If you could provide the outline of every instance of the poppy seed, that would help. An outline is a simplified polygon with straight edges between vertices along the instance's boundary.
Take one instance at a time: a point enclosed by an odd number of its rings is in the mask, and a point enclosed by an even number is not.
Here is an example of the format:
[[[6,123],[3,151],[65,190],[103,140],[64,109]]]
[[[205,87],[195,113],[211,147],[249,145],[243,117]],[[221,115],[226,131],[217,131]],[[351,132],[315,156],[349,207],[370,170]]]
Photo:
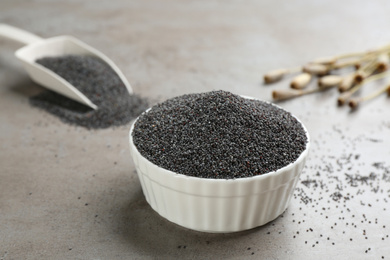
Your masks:
[[[153,107],[149,111],[142,114],[135,123],[132,135],[134,143],[140,153],[153,163],[163,168],[185,175],[204,178],[221,179],[230,179],[255,176],[275,171],[295,161],[305,149],[308,140],[304,129],[297,119],[287,112],[271,104],[257,100],[252,100],[224,91],[214,91],[205,93],[185,95],[170,99]]]

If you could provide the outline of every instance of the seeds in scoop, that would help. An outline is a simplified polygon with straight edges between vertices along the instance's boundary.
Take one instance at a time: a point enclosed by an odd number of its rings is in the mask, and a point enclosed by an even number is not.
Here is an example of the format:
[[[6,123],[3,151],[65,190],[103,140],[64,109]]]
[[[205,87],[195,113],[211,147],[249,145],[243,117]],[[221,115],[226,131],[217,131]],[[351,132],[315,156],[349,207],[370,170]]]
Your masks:
[[[71,84],[98,106],[98,110],[93,110],[66,97],[48,90],[36,96],[30,98],[30,103],[34,106],[41,108],[54,115],[59,117],[63,122],[77,125],[89,128],[106,128],[112,126],[117,126],[127,124],[135,117],[142,113],[148,106],[148,102],[144,99],[136,95],[129,95],[126,87],[116,73],[104,62],[97,58],[88,56],[69,55],[58,57],[48,57],[37,60],[36,62],[54,72],[63,78]]]
[[[308,73],[302,73],[295,77],[294,78],[290,84],[291,88],[296,89],[301,89],[306,87],[309,83],[312,77],[312,75]]]
[[[135,123],[132,134],[133,141],[138,151],[147,159],[156,165],[180,174],[196,177],[218,179],[231,179],[255,176],[275,171],[295,161],[305,149],[307,141],[306,134],[301,124],[289,113],[271,104],[256,100],[249,100],[225,91],[215,91],[205,93],[184,95],[168,100],[153,107],[147,112],[141,115]]]

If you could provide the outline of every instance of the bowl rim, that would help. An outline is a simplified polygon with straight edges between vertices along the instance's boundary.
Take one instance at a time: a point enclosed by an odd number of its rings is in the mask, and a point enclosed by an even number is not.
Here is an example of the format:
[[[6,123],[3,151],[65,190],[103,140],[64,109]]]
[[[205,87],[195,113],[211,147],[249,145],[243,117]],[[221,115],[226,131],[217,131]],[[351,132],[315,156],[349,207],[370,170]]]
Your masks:
[[[294,115],[283,108],[271,102],[248,96],[242,95],[238,95],[244,98],[254,100],[258,100],[267,103],[280,109],[286,112],[291,114],[300,124],[305,132],[307,139],[306,147],[305,148],[300,155],[296,160],[283,167],[276,170],[277,171],[272,171],[259,175],[251,176],[249,177],[231,178],[224,179],[220,178],[204,178],[200,177],[190,176],[172,171],[159,166],[152,162],[141,154],[134,143],[132,134],[136,123],[141,116],[150,111],[153,108],[151,107],[147,109],[133,121],[130,127],[129,136],[130,149],[135,152],[137,156],[142,158],[148,163],[157,168],[161,171],[172,176],[185,180],[203,181],[212,183],[221,182],[251,182],[256,180],[260,180],[268,178],[277,176],[290,171],[297,164],[298,164],[306,158],[308,154],[310,146],[310,136],[308,131],[304,124]]]

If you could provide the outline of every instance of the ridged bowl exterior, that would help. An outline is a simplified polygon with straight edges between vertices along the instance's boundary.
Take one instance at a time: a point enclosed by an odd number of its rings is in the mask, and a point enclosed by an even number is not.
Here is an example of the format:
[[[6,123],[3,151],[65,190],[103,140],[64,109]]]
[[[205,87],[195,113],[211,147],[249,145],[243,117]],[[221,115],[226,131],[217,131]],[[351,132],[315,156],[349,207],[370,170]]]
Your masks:
[[[154,210],[168,220],[181,226],[198,231],[218,233],[223,232],[235,232],[249,229],[263,225],[273,220],[286,210],[292,196],[300,175],[305,163],[309,148],[309,135],[305,128],[308,142],[305,150],[296,161],[274,172],[252,177],[235,179],[210,179],[187,176],[170,171],[157,166],[141,155],[133,143],[132,133],[134,122],[130,130],[130,150],[143,191],[147,201]]]

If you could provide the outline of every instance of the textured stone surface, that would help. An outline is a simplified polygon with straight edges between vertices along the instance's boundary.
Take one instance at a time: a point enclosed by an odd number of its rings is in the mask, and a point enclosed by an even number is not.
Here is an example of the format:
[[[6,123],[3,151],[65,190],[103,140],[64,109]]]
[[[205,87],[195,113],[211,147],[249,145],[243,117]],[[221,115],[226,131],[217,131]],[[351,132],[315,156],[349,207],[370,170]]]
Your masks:
[[[390,155],[390,123],[388,115],[390,101],[384,95],[353,113],[346,108],[336,106],[337,93],[333,90],[278,104],[302,120],[307,127],[313,141],[307,164],[290,205],[283,215],[268,225],[248,231],[232,234],[204,234],[183,229],[161,218],[146,203],[128,151],[128,127],[92,131],[64,124],[54,117],[29,105],[28,97],[41,91],[41,87],[32,83],[13,54],[20,44],[0,39],[0,259],[84,259],[195,258],[312,259],[314,254],[320,258],[390,258],[389,239],[390,234],[388,184],[382,177],[386,170],[376,167],[373,163],[382,162],[388,167]],[[130,81],[135,92],[159,101],[183,94],[222,89],[235,93],[269,100],[273,89],[287,86],[288,82],[262,86],[262,73],[275,68],[295,66],[318,57],[372,48],[387,43],[390,39],[389,1],[383,0],[362,2],[325,0],[313,1],[195,1],[95,1],[1,0],[0,5],[0,22],[20,27],[44,37],[68,34],[73,35],[105,53],[118,65]],[[345,174],[369,176],[372,171],[378,176],[356,187],[350,185]],[[343,199],[337,200],[336,190],[339,183]]]

